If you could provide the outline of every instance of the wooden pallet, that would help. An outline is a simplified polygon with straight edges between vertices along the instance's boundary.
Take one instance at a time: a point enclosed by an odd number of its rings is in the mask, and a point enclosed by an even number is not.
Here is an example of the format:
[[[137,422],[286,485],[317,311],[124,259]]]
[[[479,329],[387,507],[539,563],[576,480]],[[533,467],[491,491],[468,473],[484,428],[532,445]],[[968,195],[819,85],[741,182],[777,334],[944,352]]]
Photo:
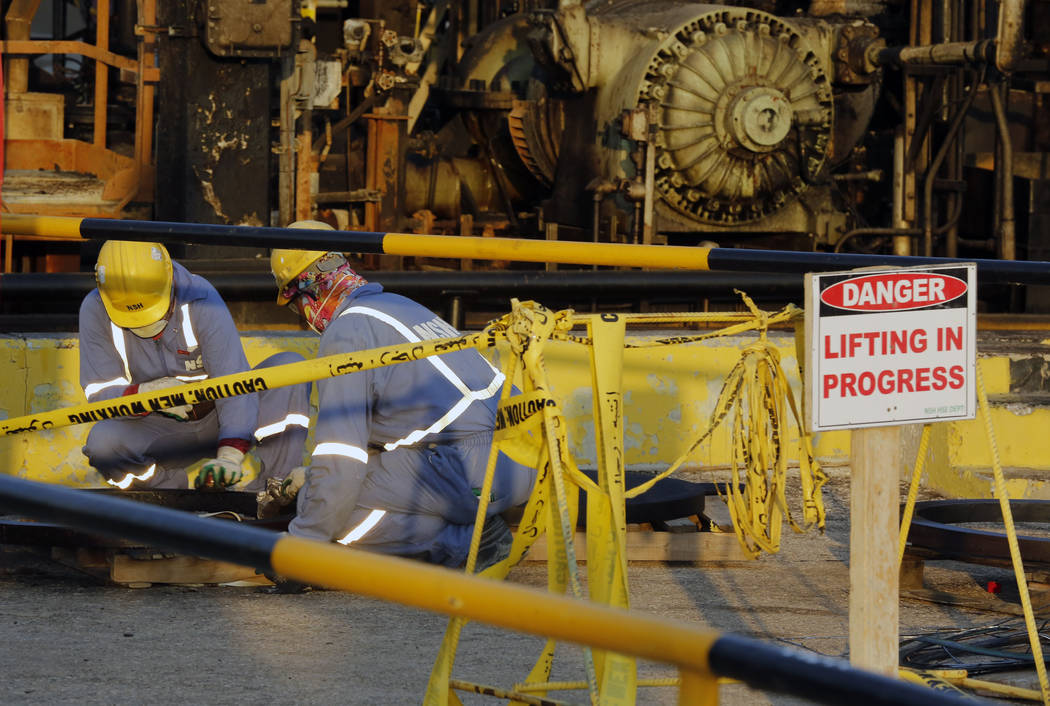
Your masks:
[[[744,552],[734,533],[699,531],[686,532],[650,531],[639,529],[635,531],[628,531],[626,535],[626,552],[628,562],[649,561],[703,563],[714,563],[732,561],[750,561],[750,557]],[[527,563],[547,561],[547,545],[545,536],[537,539],[524,559]],[[578,531],[575,538],[577,560],[581,563],[586,561],[586,532]]]
[[[179,555],[134,556],[119,549],[99,549],[89,548],[69,549],[56,547],[52,549],[52,559],[89,574],[101,580],[134,588],[148,587],[154,584],[167,584],[190,585],[242,583],[268,585],[271,581],[256,573],[256,569],[226,562]]]
[[[136,588],[160,584],[187,585],[244,583],[268,585],[270,580],[256,573],[255,569],[226,562],[179,555],[150,554],[146,551],[115,548],[78,548],[52,547],[52,559],[103,581]],[[627,535],[627,561],[649,561],[695,563],[712,563],[749,560],[733,533],[700,531],[701,527],[709,526],[695,517],[665,524],[658,532],[649,525],[629,525]],[[547,561],[547,537],[539,537],[523,560],[530,563]],[[575,536],[577,559],[582,563],[586,561],[586,532],[580,529]]]

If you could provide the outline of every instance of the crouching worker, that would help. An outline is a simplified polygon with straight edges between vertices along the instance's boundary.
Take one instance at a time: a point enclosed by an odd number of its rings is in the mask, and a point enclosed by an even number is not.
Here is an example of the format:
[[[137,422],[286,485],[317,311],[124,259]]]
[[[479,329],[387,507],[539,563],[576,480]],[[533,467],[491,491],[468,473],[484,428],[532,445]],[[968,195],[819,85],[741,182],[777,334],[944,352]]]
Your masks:
[[[97,287],[84,298],[79,313],[80,381],[89,403],[112,399],[131,394],[169,389],[177,395],[179,385],[249,370],[238,331],[222,298],[211,284],[172,261],[163,244],[109,240],[101,247],[96,266]],[[106,419],[94,423],[82,452],[110,485],[123,489],[188,488],[187,466],[206,458],[197,479],[198,487],[228,488],[242,479],[244,458],[255,441],[261,469],[246,491],[264,487],[267,476],[283,477],[301,463],[309,422],[309,384],[305,384],[172,407],[138,416]],[[271,366],[302,359],[294,354],[280,352],[257,367]]]
[[[297,515],[288,526],[291,534],[349,545],[376,552],[412,557],[451,567],[463,566],[468,554],[493,433],[497,406],[504,378],[477,350],[467,349],[414,361],[318,380],[318,418],[310,465],[289,479],[292,492],[298,484]],[[312,330],[321,334],[318,357],[460,335],[450,325],[413,300],[386,291],[357,274],[339,252],[273,250],[270,261],[279,291],[278,304],[294,306]],[[500,452],[476,567],[478,571],[508,555],[512,536],[500,513],[527,500],[535,478],[535,470],[518,464]],[[301,220],[290,227],[331,229],[325,223]]]

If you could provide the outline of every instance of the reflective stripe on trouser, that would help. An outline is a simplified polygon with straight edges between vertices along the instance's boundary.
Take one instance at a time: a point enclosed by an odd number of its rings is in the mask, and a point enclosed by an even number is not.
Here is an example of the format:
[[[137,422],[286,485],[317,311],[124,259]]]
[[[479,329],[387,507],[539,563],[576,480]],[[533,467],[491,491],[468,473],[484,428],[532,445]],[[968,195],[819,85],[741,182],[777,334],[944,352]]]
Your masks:
[[[421,558],[433,563],[457,567],[465,562],[472,536],[478,501],[474,488],[481,489],[492,435],[480,434],[451,444],[403,448],[370,456],[368,476],[346,528],[336,536],[341,537],[366,521],[374,509],[385,510],[385,515],[370,529],[354,541],[353,546],[382,553]],[[517,464],[501,454],[497,464],[488,516],[527,501],[535,476],[535,470]]]
[[[466,559],[473,531],[473,524],[452,524],[434,515],[386,512],[379,521],[360,537],[350,546],[374,552],[421,559],[433,563],[453,567],[462,566]],[[373,511],[360,506],[351,514],[351,527],[356,527],[367,520]]]
[[[399,448],[369,457],[369,472],[358,504],[366,507],[397,512],[436,515],[454,524],[473,524],[477,509],[477,496],[474,491],[482,487],[491,440],[491,434],[479,434],[447,444]],[[497,459],[488,514],[492,515],[527,501],[535,478],[535,470],[516,463],[501,452]]]
[[[218,431],[217,414],[214,410],[202,419],[194,421],[180,421],[158,414],[150,414],[146,416],[103,420],[95,423],[82,450],[91,465],[107,479],[121,482],[129,472],[140,474],[152,464],[157,463],[156,472],[148,479],[136,482],[133,487],[164,488],[188,488],[188,478],[183,469],[197,460],[214,455]]]
[[[136,482],[132,487],[165,488],[188,488],[188,477],[183,470],[197,461],[214,457],[218,443],[219,425],[217,410],[213,410],[200,420],[180,421],[155,412],[146,416],[103,420],[95,423],[82,450],[91,465],[108,480],[122,481],[128,472],[140,474],[154,462],[159,466],[151,479]],[[282,433],[270,436],[260,443],[256,451],[262,467],[259,478],[250,485],[262,487],[267,476],[283,477],[293,468],[302,464],[303,451],[308,429],[293,423]],[[287,416],[290,405],[297,405],[308,413],[309,383],[259,392],[259,419],[272,419]],[[275,354],[258,367],[302,360],[297,354]]]
[[[127,472],[122,478],[106,480],[108,484],[120,490],[159,489],[186,489],[188,485],[188,479],[186,473],[180,468],[165,468],[154,463],[140,473]]]
[[[303,455],[308,434],[309,402],[311,382],[265,390],[259,393],[259,428],[269,431],[280,430],[275,433],[268,433],[261,439],[256,440],[255,452],[260,462],[260,469],[256,478],[244,487],[245,491],[264,490],[267,477],[284,478],[293,469],[304,464]],[[304,357],[292,351],[273,354],[253,369],[258,369],[302,361]]]

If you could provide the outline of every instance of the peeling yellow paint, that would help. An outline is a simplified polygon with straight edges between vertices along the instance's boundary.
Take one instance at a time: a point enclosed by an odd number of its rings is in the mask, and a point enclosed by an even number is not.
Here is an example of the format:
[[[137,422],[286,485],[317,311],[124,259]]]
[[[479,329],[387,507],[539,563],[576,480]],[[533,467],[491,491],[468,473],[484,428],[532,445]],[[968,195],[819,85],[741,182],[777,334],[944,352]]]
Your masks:
[[[627,349],[624,355],[624,426],[625,462],[632,468],[662,469],[684,452],[707,427],[725,377],[753,337],[741,336],[675,346]],[[84,399],[78,380],[78,339],[69,335],[0,336],[0,368],[6,385],[0,386],[0,419],[82,403]],[[994,406],[992,416],[1000,455],[1012,497],[1050,497],[1050,409],[1024,404]],[[991,457],[982,420],[935,424],[923,483],[955,497],[992,497]],[[101,479],[88,465],[80,450],[91,425],[79,425],[0,439],[0,460],[4,473],[73,486],[101,487]],[[582,345],[553,341],[544,349],[550,388],[564,411],[573,455],[581,466],[596,465],[589,355]],[[249,363],[254,366],[272,354],[290,349],[308,358],[316,354],[317,337],[308,333],[247,333],[242,337]],[[729,461],[729,435],[724,427],[693,452],[687,465],[690,469],[725,468]],[[850,456],[850,434],[842,431],[815,435],[815,453],[824,464],[846,464]],[[992,356],[979,359],[988,395],[1009,392],[1009,356]],[[769,337],[781,354],[782,364],[800,403],[801,391],[793,337],[786,334]],[[485,352],[497,365],[509,352],[504,346]],[[788,434],[788,448],[795,449],[793,432]]]
[[[984,382],[986,393],[990,395],[1007,393],[1010,389],[1010,361],[1008,357],[979,357],[977,362]]]

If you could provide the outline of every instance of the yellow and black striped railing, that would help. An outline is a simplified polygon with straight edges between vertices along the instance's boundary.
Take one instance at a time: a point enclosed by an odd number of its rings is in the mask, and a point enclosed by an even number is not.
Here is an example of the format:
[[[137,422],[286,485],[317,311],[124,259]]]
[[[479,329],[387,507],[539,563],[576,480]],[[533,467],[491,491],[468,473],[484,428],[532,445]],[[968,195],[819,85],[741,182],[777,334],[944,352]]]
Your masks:
[[[842,270],[874,266],[913,266],[976,262],[980,283],[1050,284],[1050,262],[979,259],[963,259],[844,253],[837,253],[559,241],[520,238],[425,235],[387,232],[335,231],[246,226],[7,214],[0,217],[0,232],[29,236],[56,236],[102,240],[111,239],[273,248],[293,248],[424,257],[464,258],[666,269],[795,273]]]
[[[537,635],[676,665],[682,676],[679,695],[680,704],[718,704],[716,677],[731,677],[758,689],[794,695],[816,703],[931,706],[972,703],[945,692],[852,668],[845,662],[752,639],[717,632],[505,582],[498,582],[411,560],[385,556],[129,500],[0,474],[0,511],[134,541],[190,555],[236,563],[296,580]]]

